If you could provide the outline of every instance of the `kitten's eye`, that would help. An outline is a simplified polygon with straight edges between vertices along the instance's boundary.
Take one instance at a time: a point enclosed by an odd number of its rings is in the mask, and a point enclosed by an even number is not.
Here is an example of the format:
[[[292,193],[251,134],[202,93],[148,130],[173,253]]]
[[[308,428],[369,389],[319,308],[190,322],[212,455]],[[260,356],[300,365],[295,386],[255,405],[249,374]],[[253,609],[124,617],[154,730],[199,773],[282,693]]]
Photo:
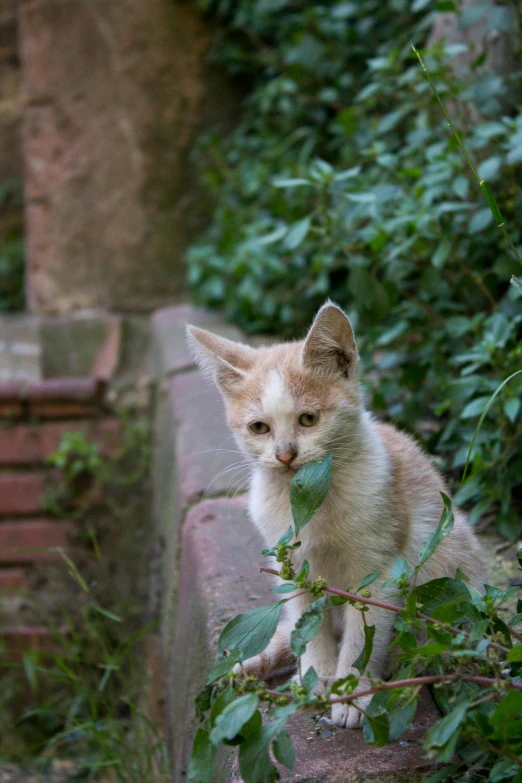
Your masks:
[[[256,421],[249,425],[249,428],[251,432],[257,435],[267,434],[270,430],[270,427],[265,423],[261,421]]]
[[[299,418],[299,424],[305,427],[311,427],[316,424],[319,418],[319,413],[303,413]]]

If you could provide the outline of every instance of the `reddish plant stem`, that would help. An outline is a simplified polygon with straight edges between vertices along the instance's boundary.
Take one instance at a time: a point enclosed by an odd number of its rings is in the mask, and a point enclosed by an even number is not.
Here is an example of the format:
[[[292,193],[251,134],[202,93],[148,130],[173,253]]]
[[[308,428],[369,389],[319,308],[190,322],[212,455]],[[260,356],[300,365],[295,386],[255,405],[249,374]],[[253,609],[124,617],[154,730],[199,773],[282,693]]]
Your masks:
[[[508,628],[510,632],[510,634],[518,640],[522,642],[522,634],[519,633],[513,629],[508,626]]]
[[[344,696],[333,696],[328,699],[329,704],[348,702],[386,690],[392,690],[396,688],[409,687],[414,687],[433,684],[441,682],[449,682],[459,680],[467,682],[471,682],[486,686],[498,686],[499,682],[497,679],[479,676],[460,674],[450,674],[446,675],[432,675],[380,683],[379,685]],[[511,681],[502,680],[503,687],[508,690],[512,689],[522,691],[522,683],[515,683]],[[287,694],[283,692],[268,690],[265,693],[278,697],[292,698],[294,694]]]
[[[355,594],[329,587],[325,587],[324,591],[330,593],[355,601],[359,603],[377,607],[398,613],[402,611],[401,607],[385,602],[374,599],[366,598]],[[416,617],[424,620],[433,625],[443,625],[443,623],[420,612],[416,612]],[[509,653],[510,649],[491,640],[488,645],[505,653]],[[468,636],[469,634],[462,630],[454,627],[449,627],[448,630],[454,635],[458,635],[462,634]],[[279,572],[274,569],[264,568],[260,570],[276,576],[280,576]],[[522,640],[522,636],[513,631],[513,629],[509,629],[513,635]]]

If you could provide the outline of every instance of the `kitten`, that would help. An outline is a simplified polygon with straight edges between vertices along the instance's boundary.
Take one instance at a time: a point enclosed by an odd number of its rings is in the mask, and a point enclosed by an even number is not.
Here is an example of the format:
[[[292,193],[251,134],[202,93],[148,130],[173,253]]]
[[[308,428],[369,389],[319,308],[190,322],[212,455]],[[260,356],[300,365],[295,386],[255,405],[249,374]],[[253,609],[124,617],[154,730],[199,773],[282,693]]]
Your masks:
[[[305,340],[255,349],[188,325],[188,340],[201,368],[214,379],[224,399],[228,423],[240,447],[252,461],[248,511],[269,547],[274,545],[292,523],[288,484],[297,469],[309,461],[323,458],[330,450],[334,453],[332,481],[325,502],[301,533],[302,546],[292,554],[297,572],[305,558],[311,563],[310,578],[325,577],[329,585],[344,589],[355,586],[371,572],[381,572],[381,578],[371,587],[372,597],[390,600],[385,590],[374,587],[388,577],[394,559],[399,554],[415,566],[423,543],[439,522],[443,506],[440,491],[448,493],[443,479],[412,439],[388,424],[379,423],[365,410],[358,378],[358,354],[351,324],[341,309],[328,301],[319,311]],[[300,665],[303,673],[313,665],[323,689],[329,682],[348,675],[364,645],[363,617],[349,604],[326,611],[321,631],[308,645]],[[453,576],[459,566],[478,589],[482,586],[483,565],[479,545],[462,515],[456,511],[454,528],[421,571],[422,581],[443,576]],[[289,647],[289,633],[311,599],[302,595],[285,604],[286,613],[266,651],[244,663],[246,670],[262,678],[272,669],[293,661]],[[365,619],[377,627],[369,667],[372,677],[381,678],[387,673],[387,648],[392,640],[394,612],[370,608]],[[331,716],[337,726],[359,727],[363,719],[359,710],[347,704],[335,704]],[[360,699],[362,709],[369,699]]]

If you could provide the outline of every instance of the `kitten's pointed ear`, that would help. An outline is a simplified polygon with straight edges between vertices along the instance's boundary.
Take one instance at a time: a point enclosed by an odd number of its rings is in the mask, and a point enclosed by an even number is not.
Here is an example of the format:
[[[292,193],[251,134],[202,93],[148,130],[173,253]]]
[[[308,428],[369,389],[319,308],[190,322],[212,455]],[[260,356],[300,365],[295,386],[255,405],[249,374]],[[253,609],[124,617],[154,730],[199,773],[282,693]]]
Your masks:
[[[232,341],[203,329],[187,324],[186,331],[189,348],[203,372],[210,376],[224,394],[230,394],[242,383],[248,370],[252,367],[256,351],[248,346]]]
[[[331,302],[327,302],[318,312],[307,336],[303,350],[303,365],[326,374],[340,374],[346,378],[354,380],[357,376],[358,354],[352,327],[348,318],[340,308]]]

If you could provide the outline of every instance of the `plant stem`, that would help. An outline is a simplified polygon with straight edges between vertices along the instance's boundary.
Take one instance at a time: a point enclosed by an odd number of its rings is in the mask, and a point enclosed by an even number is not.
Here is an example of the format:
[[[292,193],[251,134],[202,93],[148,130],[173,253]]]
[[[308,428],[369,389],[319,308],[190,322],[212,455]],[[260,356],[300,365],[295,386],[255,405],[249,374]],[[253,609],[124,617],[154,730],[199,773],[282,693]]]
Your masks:
[[[326,586],[323,591],[347,598],[352,601],[377,607],[398,613],[402,613],[402,608],[392,604],[374,599],[364,598],[359,595],[340,590]],[[425,621],[433,625],[443,625],[445,624],[431,617],[420,612],[416,612],[416,617]],[[509,648],[491,640],[488,645],[505,653],[509,653]],[[462,634],[469,637],[469,634],[461,629],[449,626],[448,629],[454,636]],[[280,577],[280,573],[274,569],[265,568],[263,567],[261,571]],[[517,638],[522,640],[522,637],[517,632],[513,632],[513,629],[509,628],[510,632]]]
[[[384,691],[407,687],[414,687],[439,683],[443,682],[464,681],[486,686],[498,686],[499,682],[497,679],[479,676],[462,674],[443,674],[439,675],[430,675],[387,682],[381,682],[377,685],[367,689],[359,691],[343,696],[333,696],[328,699],[328,703],[332,704],[350,702],[357,699]],[[522,683],[516,683],[510,680],[502,680],[502,687],[508,690],[513,690],[522,691]],[[271,696],[293,699],[293,694],[277,691],[267,690],[263,692]]]
[[[391,690],[402,687],[413,687],[421,685],[428,685],[440,682],[450,682],[458,680],[474,683],[487,686],[493,686],[498,685],[498,680],[491,678],[479,676],[460,674],[449,674],[447,675],[438,675],[424,676],[388,682],[382,682],[377,686],[345,696],[332,697],[328,700],[331,704],[351,701],[355,699],[374,694],[380,691],[387,690]],[[522,683],[515,683],[511,681],[502,680],[503,686],[508,690],[512,689],[522,691]]]

